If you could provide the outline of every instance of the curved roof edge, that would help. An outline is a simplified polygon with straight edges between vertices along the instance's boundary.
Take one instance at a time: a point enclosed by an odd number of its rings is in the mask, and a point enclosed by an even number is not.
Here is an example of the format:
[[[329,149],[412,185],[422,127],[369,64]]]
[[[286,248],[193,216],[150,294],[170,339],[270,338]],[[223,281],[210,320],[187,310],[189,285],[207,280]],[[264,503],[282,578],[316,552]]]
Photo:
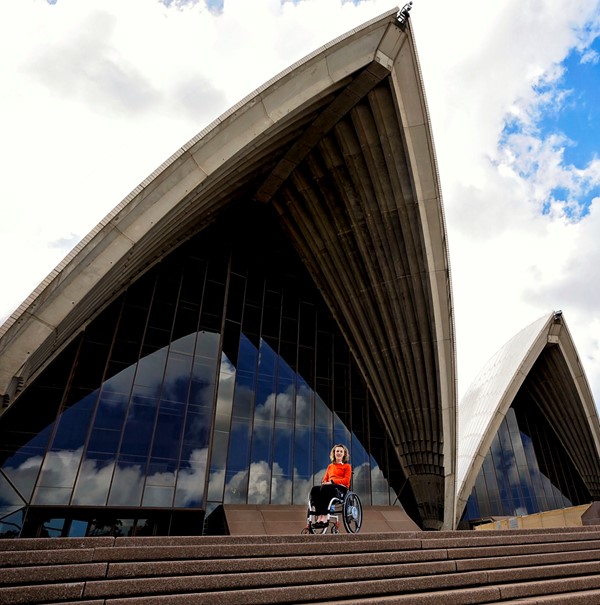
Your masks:
[[[429,282],[431,287],[435,325],[442,328],[437,335],[437,357],[440,375],[440,383],[448,389],[440,394],[444,441],[443,445],[445,494],[444,503],[444,529],[451,529],[455,514],[457,430],[457,407],[456,346],[452,290],[451,267],[440,178],[427,101],[424,87],[421,86],[421,124],[409,119],[405,115],[415,110],[404,106],[400,84],[403,80],[401,69],[396,69],[393,73],[394,88],[403,123],[409,124],[406,135],[407,154],[416,176],[415,180],[421,220],[428,227],[423,230],[425,248],[430,267]],[[422,84],[423,80],[417,49],[414,44],[411,68],[415,72],[411,77]],[[420,137],[413,132],[422,128],[426,134]],[[423,189],[422,183],[430,183],[431,189]],[[409,19],[407,28],[412,29],[412,24]],[[425,175],[419,175],[421,166]],[[434,171],[432,176],[425,171]]]
[[[595,446],[594,457],[600,456],[600,425],[594,399],[570,333],[561,312],[553,312],[540,318],[519,332],[509,341],[489,360],[473,382],[459,403],[458,410],[458,429],[456,523],[459,521],[478,474],[495,436],[517,393],[542,352],[547,346],[558,345],[561,356],[567,366],[577,393],[578,403],[582,409]]]
[[[246,145],[276,123],[281,122],[311,99],[324,94],[354,71],[376,60],[390,68],[386,51],[397,52],[385,39],[388,25],[396,20],[398,8],[394,8],[324,45],[284,70],[237,103],[196,135],[156,169],[93,228],[50,273],[0,327],[0,392],[5,404],[20,386],[22,370],[32,352],[48,339],[52,338],[59,324],[84,297],[139,240],[175,205],[187,194],[204,183]],[[300,89],[295,81],[299,73],[311,71],[310,86]]]

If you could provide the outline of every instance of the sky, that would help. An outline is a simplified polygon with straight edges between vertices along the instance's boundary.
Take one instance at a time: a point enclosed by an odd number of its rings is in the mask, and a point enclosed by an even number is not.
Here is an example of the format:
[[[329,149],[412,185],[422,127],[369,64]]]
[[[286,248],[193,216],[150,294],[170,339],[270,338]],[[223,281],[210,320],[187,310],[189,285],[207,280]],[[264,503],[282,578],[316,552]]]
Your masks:
[[[0,201],[0,324],[7,318],[61,260],[123,198],[178,149],[231,106],[279,72],[330,40],[399,5],[388,0],[0,0],[0,174],[3,186]],[[448,233],[456,332],[459,397],[490,357],[522,328],[557,309],[563,312],[596,401],[600,405],[600,59],[600,0],[505,0],[487,3],[480,0],[415,0],[410,12],[431,119]]]

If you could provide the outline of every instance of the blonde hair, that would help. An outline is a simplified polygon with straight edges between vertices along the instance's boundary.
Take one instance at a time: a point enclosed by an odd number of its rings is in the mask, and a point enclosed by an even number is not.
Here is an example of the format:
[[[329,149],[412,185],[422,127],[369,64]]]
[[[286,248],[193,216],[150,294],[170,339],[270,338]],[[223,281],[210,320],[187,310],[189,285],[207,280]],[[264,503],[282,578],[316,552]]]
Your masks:
[[[341,444],[337,444],[332,447],[332,448],[330,452],[330,459],[333,463],[335,460],[335,449],[339,447],[344,449],[344,455],[342,459],[342,463],[347,463],[349,459],[349,453],[348,449],[345,445]]]

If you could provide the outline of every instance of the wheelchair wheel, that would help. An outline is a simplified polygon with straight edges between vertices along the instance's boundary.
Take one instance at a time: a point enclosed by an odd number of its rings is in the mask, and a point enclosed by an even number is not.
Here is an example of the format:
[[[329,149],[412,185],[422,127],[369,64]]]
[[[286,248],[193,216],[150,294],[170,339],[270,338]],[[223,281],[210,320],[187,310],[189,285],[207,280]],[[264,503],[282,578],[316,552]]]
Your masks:
[[[348,533],[359,533],[362,523],[362,505],[358,496],[358,495],[352,492],[348,492],[344,501],[342,517],[344,526]]]

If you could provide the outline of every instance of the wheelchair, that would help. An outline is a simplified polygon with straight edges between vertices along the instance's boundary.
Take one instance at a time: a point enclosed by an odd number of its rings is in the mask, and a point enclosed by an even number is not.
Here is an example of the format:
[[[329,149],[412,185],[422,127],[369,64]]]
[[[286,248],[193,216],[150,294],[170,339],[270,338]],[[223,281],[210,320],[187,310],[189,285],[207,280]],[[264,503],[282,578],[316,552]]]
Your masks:
[[[360,499],[356,493],[349,490],[343,494],[338,491],[337,495],[331,499],[328,507],[329,511],[329,518],[327,523],[316,523],[317,516],[314,510],[309,496],[308,500],[307,523],[301,534],[324,534],[329,532],[333,534],[339,533],[340,515],[344,527],[347,533],[357,534],[360,531],[362,523],[362,505]]]

